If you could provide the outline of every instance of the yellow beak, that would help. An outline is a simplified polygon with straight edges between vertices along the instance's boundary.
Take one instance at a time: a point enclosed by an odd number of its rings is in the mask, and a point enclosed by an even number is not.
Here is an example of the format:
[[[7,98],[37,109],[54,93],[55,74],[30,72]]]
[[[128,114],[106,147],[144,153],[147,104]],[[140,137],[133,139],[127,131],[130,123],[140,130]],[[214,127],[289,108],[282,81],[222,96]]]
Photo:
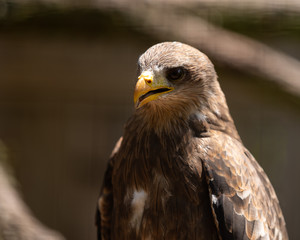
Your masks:
[[[153,73],[149,71],[144,71],[138,78],[138,80],[136,84],[134,95],[134,99],[135,107],[138,108],[142,107],[145,104],[156,99],[161,95],[171,91],[175,89],[174,88],[169,86],[169,85],[166,79],[162,77],[159,79],[154,79]]]

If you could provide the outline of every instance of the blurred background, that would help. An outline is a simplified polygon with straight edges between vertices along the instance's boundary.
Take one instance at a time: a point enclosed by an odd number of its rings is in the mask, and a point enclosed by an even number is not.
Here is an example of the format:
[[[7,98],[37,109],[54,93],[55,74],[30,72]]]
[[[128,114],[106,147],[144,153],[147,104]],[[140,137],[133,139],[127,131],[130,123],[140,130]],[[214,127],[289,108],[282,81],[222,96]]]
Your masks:
[[[287,224],[290,239],[299,239],[300,210],[298,204],[300,200],[300,62],[300,1],[237,1],[233,0],[211,1],[194,0],[138,1],[121,0],[105,1],[96,0],[82,1],[27,0],[13,1],[0,0],[0,138],[6,147],[1,150],[7,155],[8,163],[4,163],[5,155],[0,164],[5,165],[3,174],[11,179],[13,174],[15,179],[7,185],[17,189],[26,205],[20,205],[27,210],[23,213],[34,216],[44,225],[61,233],[66,239],[79,240],[96,240],[96,230],[94,223],[96,203],[107,161],[114,144],[122,134],[124,124],[133,111],[133,91],[136,79],[136,62],[138,57],[153,44],[163,41],[182,41],[196,47],[208,55],[215,65],[221,86],[227,98],[228,104],[243,142],[266,171],[277,193]],[[5,212],[11,201],[1,199],[7,196],[0,190],[0,210]],[[4,234],[4,239],[14,239]]]

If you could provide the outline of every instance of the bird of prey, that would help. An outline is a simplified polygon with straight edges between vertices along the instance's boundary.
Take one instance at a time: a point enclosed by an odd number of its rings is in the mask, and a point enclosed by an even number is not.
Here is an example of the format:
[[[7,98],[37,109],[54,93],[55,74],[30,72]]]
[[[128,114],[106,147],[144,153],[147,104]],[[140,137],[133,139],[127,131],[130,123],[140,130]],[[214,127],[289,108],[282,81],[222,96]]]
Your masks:
[[[97,207],[96,222],[98,229],[98,239],[131,240],[137,239],[148,240],[188,240],[233,239],[240,240],[273,239],[284,240],[288,239],[285,221],[275,192],[266,174],[248,150],[243,145],[230,114],[224,95],[219,85],[214,67],[206,55],[191,46],[177,42],[165,42],[152,46],[138,60],[138,80],[136,84],[134,95],[135,111],[126,124],[123,136],[118,142],[110,157]]]

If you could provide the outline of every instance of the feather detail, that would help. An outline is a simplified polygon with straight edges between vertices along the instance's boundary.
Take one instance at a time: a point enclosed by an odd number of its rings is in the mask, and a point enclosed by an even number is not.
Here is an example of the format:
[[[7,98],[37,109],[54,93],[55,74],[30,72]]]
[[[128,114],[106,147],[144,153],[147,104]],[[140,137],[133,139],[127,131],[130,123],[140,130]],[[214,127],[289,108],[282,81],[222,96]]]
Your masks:
[[[119,141],[109,161],[98,203],[96,222],[98,229],[98,239],[106,240],[121,239],[127,240],[136,239],[152,240],[157,239],[199,240],[236,239],[250,240],[267,239],[287,240],[288,236],[283,215],[273,187],[263,170],[242,143],[229,112],[225,97],[220,87],[214,67],[206,55],[194,48],[178,42],[168,42],[155,45],[146,51],[139,59],[138,64],[141,71],[151,73],[151,80],[138,86],[146,86],[140,93],[145,98],[158,94],[136,110],[126,124],[123,139]],[[169,79],[167,73],[178,68],[182,70],[178,78]],[[162,88],[152,88],[151,83]],[[151,89],[149,94],[145,93],[144,89]],[[171,90],[164,93],[165,88]]]

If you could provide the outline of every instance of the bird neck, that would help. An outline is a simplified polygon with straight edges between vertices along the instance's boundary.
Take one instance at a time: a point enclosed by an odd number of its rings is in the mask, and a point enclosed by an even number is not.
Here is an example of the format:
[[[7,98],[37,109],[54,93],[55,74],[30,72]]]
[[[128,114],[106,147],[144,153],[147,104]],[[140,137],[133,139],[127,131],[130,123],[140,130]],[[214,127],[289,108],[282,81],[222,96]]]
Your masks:
[[[216,131],[227,134],[239,140],[239,137],[229,114],[222,115],[221,112],[217,114],[207,109],[205,112],[199,110],[192,113],[188,117],[178,116],[165,116],[162,121],[159,115],[153,120],[150,112],[138,111],[128,120],[126,125],[120,152],[123,153],[117,158],[116,170],[122,165],[127,170],[118,177],[121,182],[131,182],[138,189],[141,187],[146,190],[150,185],[152,175],[150,170],[155,168],[158,172],[161,167],[171,169],[174,164],[174,159],[184,158],[188,152],[185,150],[194,145],[194,138],[208,137]],[[163,170],[160,174],[164,174]]]
[[[234,138],[241,142],[241,140],[229,111],[225,96],[216,78],[209,84],[207,84],[205,90],[202,91],[202,95],[200,95],[200,102],[199,106],[195,110],[193,114],[197,121],[202,123],[208,131],[218,131],[226,134],[233,138]]]
[[[223,101],[216,103],[196,106],[196,107],[188,112],[178,111],[167,111],[159,108],[155,109],[145,108],[135,112],[135,113],[129,120],[125,128],[125,133],[138,133],[138,138],[142,139],[142,136],[148,136],[150,133],[155,135],[162,140],[159,141],[167,144],[174,139],[181,139],[188,134],[192,136],[208,136],[211,131],[216,131],[221,132],[241,141],[240,137],[237,131],[233,120],[229,112],[225,99]]]
[[[186,147],[190,142],[191,132],[186,121],[180,120],[176,122],[171,131],[168,127],[164,126],[156,127],[158,126],[149,125],[149,122],[144,118],[139,115],[133,115],[126,124],[121,147],[119,153],[116,158],[116,169],[123,167],[128,171],[121,171],[117,174],[118,182],[122,182],[131,183],[137,189],[141,188],[150,191],[149,188],[152,184],[153,180],[153,176],[157,176],[157,173],[162,176],[169,177],[166,175],[167,170],[172,168],[174,161],[179,156],[184,157],[186,153]]]
[[[233,120],[227,109],[227,110],[222,112],[220,111],[215,112],[210,109],[207,109],[203,110],[202,108],[202,111],[197,111],[189,117],[189,125],[190,127],[193,131],[195,136],[203,136],[208,137],[211,133],[216,131],[230,136],[231,137],[241,142],[241,140],[236,128]]]

